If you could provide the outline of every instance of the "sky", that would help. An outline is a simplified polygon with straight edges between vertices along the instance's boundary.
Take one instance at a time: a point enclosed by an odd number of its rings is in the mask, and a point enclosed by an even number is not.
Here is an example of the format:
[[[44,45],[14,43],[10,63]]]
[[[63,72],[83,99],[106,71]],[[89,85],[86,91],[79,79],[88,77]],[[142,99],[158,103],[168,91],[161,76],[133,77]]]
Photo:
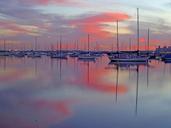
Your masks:
[[[30,48],[34,47],[34,40],[36,36],[38,39],[40,49],[47,49],[52,47],[57,49],[57,44],[59,41],[60,34],[62,37],[63,48],[75,49],[75,42],[79,42],[79,49],[85,49],[87,44],[87,35],[90,34],[91,49],[97,49],[97,45],[99,49],[110,49],[115,48],[116,44],[116,21],[119,20],[119,35],[120,47],[127,50],[131,38],[132,48],[136,48],[136,9],[139,8],[140,10],[140,41],[142,48],[146,49],[147,35],[147,29],[150,28],[150,42],[151,48],[155,48],[159,45],[170,45],[171,21],[170,15],[171,11],[171,4],[170,0],[145,0],[141,1],[137,0],[72,0],[0,0],[0,32],[1,46],[3,43],[3,39],[7,40],[8,45],[8,49],[12,49],[14,47],[20,49],[24,47]]]

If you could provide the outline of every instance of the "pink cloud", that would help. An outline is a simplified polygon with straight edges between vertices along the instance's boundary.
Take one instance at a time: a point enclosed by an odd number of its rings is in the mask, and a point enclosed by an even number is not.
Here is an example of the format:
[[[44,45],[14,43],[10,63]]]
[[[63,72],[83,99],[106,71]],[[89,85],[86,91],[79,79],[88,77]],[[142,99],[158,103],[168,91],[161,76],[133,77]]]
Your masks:
[[[3,34],[7,34],[12,36],[15,35],[19,35],[24,34],[29,35],[33,35],[37,34],[35,35],[39,34],[38,31],[41,32],[41,31],[45,31],[47,30],[49,26],[45,24],[33,25],[25,25],[19,24],[13,21],[0,21],[0,27],[2,31],[8,31],[8,33],[3,32],[5,33]]]
[[[82,5],[80,1],[76,0],[20,0],[21,2],[33,5],[43,5],[44,6],[50,4],[54,4],[62,6],[71,6]]]
[[[97,15],[88,17],[81,20],[78,20],[78,22],[90,23],[94,23],[107,22],[113,22],[119,20],[117,21],[122,21],[126,20],[130,18],[130,16],[125,13],[115,12],[105,12],[107,13],[102,13]]]
[[[114,22],[113,23],[117,21],[117,20],[120,21],[124,21],[129,19],[131,17],[125,13],[112,12],[108,12],[106,13],[102,13],[97,15],[91,16],[84,18],[72,21],[71,24],[76,26],[78,27],[84,32],[92,34],[95,36],[99,37],[98,38],[102,37],[101,38],[107,37],[112,34],[109,32],[107,32],[103,30],[103,26],[102,24],[111,22],[110,23]]]
[[[0,21],[0,28],[3,28],[12,30],[17,32],[18,31],[26,32],[26,30],[20,27],[19,28],[19,24],[18,26],[15,22],[5,21]]]

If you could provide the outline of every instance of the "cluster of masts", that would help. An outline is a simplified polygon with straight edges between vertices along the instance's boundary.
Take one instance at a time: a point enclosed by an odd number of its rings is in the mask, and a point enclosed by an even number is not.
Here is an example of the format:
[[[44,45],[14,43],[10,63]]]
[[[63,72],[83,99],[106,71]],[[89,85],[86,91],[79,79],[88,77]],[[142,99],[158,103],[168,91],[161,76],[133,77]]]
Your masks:
[[[53,59],[66,59],[69,57],[76,57],[80,60],[87,61],[94,61],[99,57],[104,56],[102,55],[107,54],[109,59],[111,63],[148,63],[151,58],[159,58],[166,61],[171,61],[171,56],[170,54],[158,55],[151,51],[149,51],[150,43],[149,45],[150,39],[150,29],[148,29],[148,37],[147,42],[148,40],[148,47],[147,45],[148,50],[144,52],[142,51],[140,51],[139,46],[140,40],[139,42],[140,37],[139,26],[139,10],[137,7],[137,51],[120,51],[119,46],[119,23],[118,19],[116,22],[117,30],[116,28],[117,34],[116,38],[117,46],[117,51],[113,52],[105,51],[90,51],[90,36],[88,33],[88,40],[87,38],[88,45],[88,49],[87,51],[83,50],[62,50],[62,38],[60,35],[59,50],[54,51],[52,47],[52,49],[47,51],[43,51],[37,50],[37,38],[35,38],[35,50],[14,51],[13,50],[9,51],[5,50],[6,49],[5,40],[4,43],[4,50],[2,51],[0,51],[0,56],[8,56],[23,57],[28,56],[26,57],[36,58],[44,56],[42,55],[49,56]],[[78,48],[78,43],[77,46]]]

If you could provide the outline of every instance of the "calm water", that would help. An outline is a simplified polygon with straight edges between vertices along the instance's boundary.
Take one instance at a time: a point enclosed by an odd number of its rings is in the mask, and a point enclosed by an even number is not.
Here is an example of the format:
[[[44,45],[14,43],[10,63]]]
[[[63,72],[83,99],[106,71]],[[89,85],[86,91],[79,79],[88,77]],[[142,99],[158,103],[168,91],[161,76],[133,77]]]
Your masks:
[[[154,128],[171,128],[170,118],[171,119],[171,81],[170,77],[171,75],[171,65],[156,61],[152,61],[149,66],[119,67],[112,65],[108,65],[109,61],[106,57],[99,58],[96,63],[90,62],[81,62],[73,59],[58,61],[60,60],[51,60],[50,58],[46,57],[40,59],[14,58],[5,58],[1,57],[0,60],[0,128]]]

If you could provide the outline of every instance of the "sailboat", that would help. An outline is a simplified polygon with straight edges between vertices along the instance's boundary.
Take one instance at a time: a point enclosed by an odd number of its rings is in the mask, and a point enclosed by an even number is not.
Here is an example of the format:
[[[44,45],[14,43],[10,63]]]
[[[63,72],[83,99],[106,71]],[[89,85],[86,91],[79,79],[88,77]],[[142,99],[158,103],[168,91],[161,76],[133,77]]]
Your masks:
[[[55,59],[67,59],[67,54],[63,53],[62,50],[62,37],[60,35],[60,48],[59,53],[57,52],[54,53],[53,51],[51,54],[51,58],[53,59],[57,58]]]
[[[171,63],[171,53],[167,53],[161,56],[161,60],[165,62],[166,63]]]
[[[33,50],[28,53],[27,56],[27,57],[36,58],[40,58],[41,57],[41,53],[37,50],[37,40],[38,40],[36,36],[35,38],[35,45],[34,43],[35,47],[35,48],[34,52]]]
[[[89,43],[90,37],[88,33],[88,53],[80,54],[78,57],[79,60],[86,61],[95,61],[96,59],[96,58],[90,51],[90,47],[89,49],[90,41]]]
[[[0,56],[10,56],[10,54],[9,50],[6,49],[6,40],[4,40],[4,44],[3,48],[4,46],[3,50],[0,51]]]
[[[73,57],[78,57],[80,54],[78,44],[78,40],[75,44],[75,48],[77,48],[73,50],[69,56],[75,58]]]
[[[136,56],[135,54],[129,54],[131,55],[127,54],[120,54],[119,49],[119,38],[118,27],[119,29],[118,24],[118,19],[117,22],[117,51],[118,55],[115,55],[109,56],[109,60],[110,59],[112,63],[147,63],[149,58],[150,57],[144,57],[140,56],[139,47],[139,10],[137,7],[137,49],[138,47]]]

